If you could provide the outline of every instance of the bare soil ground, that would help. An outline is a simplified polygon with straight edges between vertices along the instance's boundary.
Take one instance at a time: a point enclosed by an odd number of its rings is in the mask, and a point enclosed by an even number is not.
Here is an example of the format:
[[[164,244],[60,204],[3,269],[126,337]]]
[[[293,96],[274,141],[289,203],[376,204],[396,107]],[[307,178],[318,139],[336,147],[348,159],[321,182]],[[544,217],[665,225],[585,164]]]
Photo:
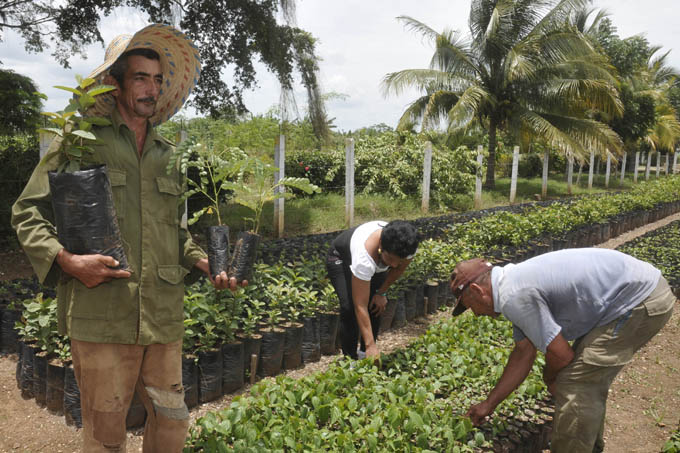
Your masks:
[[[652,340],[619,375],[610,390],[605,435],[607,453],[636,452],[658,452],[680,421],[680,341],[680,310],[676,308],[674,315],[661,333]],[[81,431],[66,425],[63,417],[54,416],[36,405],[34,400],[23,400],[17,388],[15,378],[16,356],[0,356],[0,452],[49,452],[66,453],[79,451]],[[403,347],[426,331],[428,326],[449,315],[441,312],[395,331],[386,332],[379,340],[382,350],[388,352]],[[0,253],[0,280],[27,277],[33,274],[25,257],[21,252]],[[660,221],[627,233],[600,245],[600,247],[613,248],[640,235],[680,218],[680,213]],[[324,369],[339,356],[325,356],[320,361],[286,373],[295,379]],[[191,411],[192,421],[210,411],[227,407],[234,395],[229,395],[211,403],[200,406]],[[128,433],[128,452],[141,452],[142,441],[141,430]],[[247,387],[236,394],[248,392]]]

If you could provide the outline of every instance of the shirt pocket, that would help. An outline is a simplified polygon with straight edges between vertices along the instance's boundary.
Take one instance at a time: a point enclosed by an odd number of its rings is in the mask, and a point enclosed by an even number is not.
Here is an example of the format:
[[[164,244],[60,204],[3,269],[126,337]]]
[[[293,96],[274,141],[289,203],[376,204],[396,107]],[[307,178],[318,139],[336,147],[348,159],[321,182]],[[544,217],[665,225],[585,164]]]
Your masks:
[[[166,320],[183,320],[184,277],[190,273],[182,265],[158,265],[158,281],[157,296],[155,295],[153,299],[156,305],[154,308],[154,317],[160,321]]]
[[[160,220],[172,225],[177,225],[178,223],[180,197],[183,193],[183,188],[175,179],[166,177],[159,177],[156,177],[157,188],[160,195],[160,203],[162,204],[160,212],[164,213]]]
[[[120,224],[125,217],[126,199],[126,187],[127,183],[126,176],[126,172],[122,170],[112,169],[108,168],[108,174],[112,189],[114,205],[117,217]]]

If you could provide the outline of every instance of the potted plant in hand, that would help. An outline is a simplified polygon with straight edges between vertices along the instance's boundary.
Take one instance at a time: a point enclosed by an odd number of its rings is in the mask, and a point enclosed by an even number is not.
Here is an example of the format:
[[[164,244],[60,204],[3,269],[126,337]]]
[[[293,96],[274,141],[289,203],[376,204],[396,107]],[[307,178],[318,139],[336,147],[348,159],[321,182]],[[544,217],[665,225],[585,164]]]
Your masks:
[[[245,219],[250,223],[252,228],[248,231],[239,233],[233,251],[228,273],[230,277],[235,277],[237,281],[250,280],[252,273],[260,237],[258,233],[261,223],[261,216],[264,204],[281,198],[288,199],[294,197],[294,193],[284,191],[284,188],[295,188],[308,194],[321,192],[319,187],[313,184],[306,178],[286,177],[281,179],[277,182],[272,181],[277,168],[256,158],[248,158],[240,175],[240,180],[230,186],[234,192],[234,201],[252,211],[254,216]]]
[[[242,179],[242,175],[247,159],[246,153],[237,148],[228,148],[217,150],[199,142],[195,136],[190,136],[179,146],[170,160],[167,169],[169,174],[179,161],[180,171],[184,173],[194,168],[198,173],[197,179],[187,178],[188,189],[181,198],[182,202],[196,194],[201,194],[207,201],[207,205],[196,211],[188,221],[188,225],[193,225],[205,214],[213,216],[216,221],[216,225],[208,226],[206,232],[208,247],[208,256],[210,273],[213,278],[222,272],[228,270],[229,258],[229,227],[222,224],[220,212],[220,203],[225,200],[230,190],[234,189],[235,185],[234,180]]]
[[[94,105],[96,96],[114,90],[114,86],[100,85],[88,89],[96,80],[77,76],[78,88],[59,86],[54,87],[74,94],[67,108],[58,112],[42,112],[55,127],[40,129],[40,131],[57,135],[40,165],[47,164],[57,157],[59,161],[54,171],[48,172],[49,182],[56,227],[59,241],[69,252],[76,254],[101,254],[111,256],[119,262],[118,269],[129,269],[121,239],[110,183],[106,166],[102,164],[96,164],[89,160],[94,152],[92,146],[99,143],[92,126],[110,126],[110,121],[104,118],[79,116],[78,111],[85,112]]]

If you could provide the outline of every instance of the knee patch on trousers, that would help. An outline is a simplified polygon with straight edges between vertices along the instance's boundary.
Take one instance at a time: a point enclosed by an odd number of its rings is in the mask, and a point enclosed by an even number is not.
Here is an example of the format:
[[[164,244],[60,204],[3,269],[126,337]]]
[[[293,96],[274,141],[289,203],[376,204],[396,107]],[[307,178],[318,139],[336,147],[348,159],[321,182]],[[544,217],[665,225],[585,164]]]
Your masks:
[[[185,420],[189,418],[189,412],[184,400],[184,392],[183,388],[180,384],[177,390],[170,390],[172,391],[163,390],[153,387],[145,387],[148,394],[151,399],[152,403],[157,414],[161,415],[169,419],[180,420]]]

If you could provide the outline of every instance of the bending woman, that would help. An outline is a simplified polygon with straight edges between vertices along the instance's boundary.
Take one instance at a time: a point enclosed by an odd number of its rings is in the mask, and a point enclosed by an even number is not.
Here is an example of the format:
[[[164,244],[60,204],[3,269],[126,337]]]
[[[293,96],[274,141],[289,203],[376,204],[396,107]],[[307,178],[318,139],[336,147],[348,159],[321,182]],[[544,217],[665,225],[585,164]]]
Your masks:
[[[343,354],[356,359],[359,333],[361,337],[361,351],[365,352],[366,357],[378,357],[380,352],[376,345],[380,317],[387,303],[386,294],[389,286],[401,276],[415,254],[419,241],[415,228],[407,222],[396,220],[389,223],[382,221],[372,221],[342,232],[332,243],[327,260],[327,269],[330,280],[340,300],[340,331]]]

